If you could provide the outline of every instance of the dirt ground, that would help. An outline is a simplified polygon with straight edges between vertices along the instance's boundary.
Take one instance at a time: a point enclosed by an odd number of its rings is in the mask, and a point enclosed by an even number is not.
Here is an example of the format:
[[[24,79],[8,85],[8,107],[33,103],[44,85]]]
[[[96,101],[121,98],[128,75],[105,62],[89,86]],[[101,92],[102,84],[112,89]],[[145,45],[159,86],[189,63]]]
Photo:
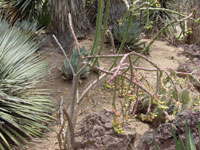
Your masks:
[[[62,98],[63,98],[65,102],[66,107],[67,102],[71,95],[71,82],[64,80],[63,76],[59,69],[62,66],[64,57],[60,50],[52,43],[47,44],[49,45],[44,45],[40,53],[47,59],[48,63],[48,74],[44,81],[41,85],[45,88],[50,89],[50,96],[53,101],[58,107]],[[167,42],[160,41],[156,41],[153,45],[150,50],[150,55],[147,57],[151,60],[156,64],[162,68],[167,68],[176,69],[180,62],[184,62],[187,58],[183,56],[178,56],[178,53],[184,49],[168,45]],[[100,111],[104,109],[111,110],[112,93],[108,92],[110,91],[106,89],[103,86],[105,82],[104,80],[97,88],[92,90],[85,99],[85,101],[79,113],[78,120],[80,120],[89,114],[93,114]],[[50,126],[53,130],[45,134],[44,137],[40,139],[33,139],[30,144],[27,145],[23,148],[26,150],[58,150],[57,134],[60,128],[59,124],[59,120],[54,122]],[[150,130],[150,127],[146,124],[136,120],[131,122],[132,127],[134,127],[136,132],[142,136],[145,132]],[[92,81],[97,78],[97,75],[91,73],[89,77],[85,80],[82,80],[80,87],[80,91],[86,87]],[[88,49],[91,48],[93,38],[91,36],[86,39],[81,41],[79,45],[84,46]],[[105,67],[111,64],[111,60],[108,59],[101,61],[101,66]],[[110,48],[106,48],[103,50],[103,54],[111,53]],[[140,62],[140,66],[150,67],[148,66],[150,65],[145,62]],[[147,74],[147,78],[151,79],[153,77]],[[56,113],[55,116],[59,116]],[[146,40],[147,42],[150,40]]]

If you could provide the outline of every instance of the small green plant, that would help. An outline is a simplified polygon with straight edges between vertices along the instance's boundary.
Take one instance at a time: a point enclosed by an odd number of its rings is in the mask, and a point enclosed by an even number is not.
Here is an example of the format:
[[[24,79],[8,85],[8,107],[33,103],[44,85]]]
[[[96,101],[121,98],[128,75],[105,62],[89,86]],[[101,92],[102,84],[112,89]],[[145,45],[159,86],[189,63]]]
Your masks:
[[[80,58],[77,48],[75,48],[74,46],[73,51],[70,57],[70,63],[73,68],[76,74],[77,71],[77,69],[80,59]],[[64,60],[64,64],[62,68],[61,69],[61,70],[67,79],[71,80],[72,78],[73,80],[73,73],[67,60]],[[84,66],[80,72],[80,78],[86,78],[88,76],[89,72],[89,68],[90,67],[86,66],[85,67]],[[85,47],[83,47],[80,49],[80,53],[84,56],[87,56],[88,54],[85,49]],[[86,59],[84,59],[83,63],[87,63],[89,61]]]
[[[176,150],[196,150],[197,148],[194,142],[194,140],[192,136],[191,130],[188,124],[188,122],[186,122],[185,129],[185,142],[184,144],[182,137],[181,139],[180,135],[178,139],[177,136],[173,127],[171,127],[173,138],[174,142],[176,146]],[[160,149],[154,137],[154,142],[155,148],[156,150],[160,150]],[[198,124],[198,132],[200,133],[200,124]],[[200,134],[199,135],[199,140],[200,138]]]
[[[138,49],[140,45],[144,44],[144,42],[140,42],[140,36],[142,32],[142,28],[140,27],[138,23],[134,22],[132,22],[129,28],[128,34],[127,37],[125,44],[127,46],[131,48],[132,49]],[[116,43],[121,43],[123,39],[124,31],[125,33],[128,23],[128,21],[125,21],[121,23],[113,28],[113,36]]]

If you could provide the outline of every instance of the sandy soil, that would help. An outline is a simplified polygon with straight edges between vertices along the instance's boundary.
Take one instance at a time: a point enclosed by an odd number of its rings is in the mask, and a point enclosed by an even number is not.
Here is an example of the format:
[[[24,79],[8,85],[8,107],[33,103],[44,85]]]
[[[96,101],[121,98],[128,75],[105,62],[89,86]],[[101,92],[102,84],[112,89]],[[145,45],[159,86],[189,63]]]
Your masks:
[[[44,82],[42,83],[43,87],[50,89],[51,93],[51,97],[54,103],[58,106],[62,97],[64,98],[65,102],[65,107],[71,94],[71,83],[65,80],[64,79],[62,74],[58,68],[62,66],[63,60],[64,58],[61,52],[57,52],[59,51],[54,49],[56,49],[54,44],[50,44],[42,48],[41,52],[46,58],[49,64],[48,68],[48,74]],[[175,69],[178,67],[179,63],[186,60],[186,57],[178,56],[178,52],[182,51],[182,49],[168,45],[166,42],[160,41],[156,41],[151,48],[150,56],[147,57],[162,68],[170,68]],[[105,89],[103,85],[106,82],[102,82],[98,87],[90,92],[85,100],[81,109],[79,113],[79,120],[90,114],[101,111],[103,108],[111,110],[111,101],[112,93]],[[58,150],[57,134],[59,130],[59,120],[54,122],[50,126],[52,127],[52,131],[45,133],[44,137],[40,139],[33,139],[30,144],[27,145],[23,148],[26,150]],[[147,124],[137,121],[132,121],[131,124],[135,128],[136,132],[142,135],[151,128]],[[96,74],[92,74],[85,80],[83,80],[79,88],[82,89],[88,85],[91,81],[97,78]],[[88,49],[91,47],[93,38],[89,36],[89,38],[80,42],[80,44]],[[111,62],[111,60],[103,60],[101,63],[103,67],[108,66]],[[110,53],[110,49],[106,47],[102,53],[106,54]],[[149,64],[145,62],[140,62],[141,66],[149,67]],[[152,78],[152,76],[147,76],[147,78]],[[56,113],[55,116],[59,116]]]

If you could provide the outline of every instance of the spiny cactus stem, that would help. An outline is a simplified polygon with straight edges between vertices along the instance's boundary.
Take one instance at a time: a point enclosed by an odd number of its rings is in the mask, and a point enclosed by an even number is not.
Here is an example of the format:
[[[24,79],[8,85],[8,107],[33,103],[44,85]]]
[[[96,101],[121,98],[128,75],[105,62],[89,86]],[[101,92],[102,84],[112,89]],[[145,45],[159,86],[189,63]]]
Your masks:
[[[109,12],[110,0],[106,0],[106,8],[104,22],[104,27],[103,32],[102,39],[99,51],[98,50],[97,54],[100,55],[104,45],[106,30],[107,30],[108,20]],[[95,65],[98,60],[98,59],[97,57],[94,61],[93,65]]]
[[[92,48],[89,55],[94,55],[96,52],[98,45],[100,34],[101,27],[102,23],[103,13],[103,7],[104,9],[102,0],[98,0],[98,10],[97,17],[96,26],[96,30],[95,34],[94,41]]]
[[[122,51],[128,35],[129,28],[131,24],[133,16],[133,11],[131,11],[132,7],[129,9],[129,13],[131,13],[129,15],[127,27],[125,32],[124,33],[122,42],[119,49],[118,53],[119,55]],[[110,70],[115,66],[118,59],[119,58],[115,58],[115,59],[110,68],[108,69]]]

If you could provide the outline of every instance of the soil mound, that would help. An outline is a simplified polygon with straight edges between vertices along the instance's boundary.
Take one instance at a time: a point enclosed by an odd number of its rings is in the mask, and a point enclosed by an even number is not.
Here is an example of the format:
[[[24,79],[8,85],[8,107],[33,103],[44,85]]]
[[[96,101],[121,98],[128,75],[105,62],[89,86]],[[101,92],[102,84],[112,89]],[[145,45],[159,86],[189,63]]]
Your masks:
[[[104,110],[97,114],[86,116],[83,120],[78,123],[75,141],[76,141],[76,150],[131,150],[134,143],[135,138],[135,134],[124,135],[120,135],[116,133],[113,129],[112,124],[113,117],[111,112],[104,109]]]

